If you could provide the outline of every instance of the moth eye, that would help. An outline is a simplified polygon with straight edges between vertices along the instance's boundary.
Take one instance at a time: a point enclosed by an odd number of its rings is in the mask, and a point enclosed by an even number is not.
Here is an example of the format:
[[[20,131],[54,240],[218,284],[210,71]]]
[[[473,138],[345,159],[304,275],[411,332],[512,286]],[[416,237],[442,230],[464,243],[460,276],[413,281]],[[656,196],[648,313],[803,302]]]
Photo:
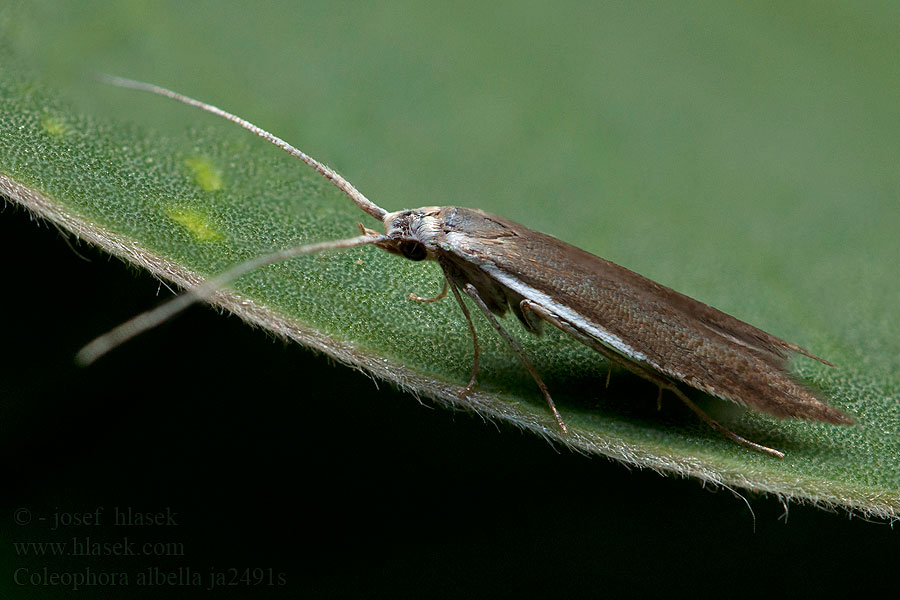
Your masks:
[[[424,245],[419,242],[405,240],[399,242],[399,249],[403,256],[408,259],[414,261],[419,261],[424,260],[427,256],[427,251]]]

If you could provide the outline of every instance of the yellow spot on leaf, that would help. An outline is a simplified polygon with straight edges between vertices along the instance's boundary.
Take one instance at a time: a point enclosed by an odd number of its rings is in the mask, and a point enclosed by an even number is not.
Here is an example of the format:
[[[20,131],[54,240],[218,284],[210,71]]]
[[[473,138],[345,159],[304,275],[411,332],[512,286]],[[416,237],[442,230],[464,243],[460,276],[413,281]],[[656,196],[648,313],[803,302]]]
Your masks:
[[[51,136],[55,138],[61,138],[68,133],[68,128],[64,122],[57,117],[50,115],[45,115],[41,121],[41,127]]]
[[[166,213],[171,219],[188,229],[195,238],[199,241],[206,242],[222,240],[225,236],[217,230],[210,217],[197,210],[181,207],[166,207]]]
[[[222,189],[224,185],[223,179],[220,170],[207,158],[195,156],[184,159],[184,164],[190,172],[191,176],[198,185],[203,189],[207,191],[216,191]]]

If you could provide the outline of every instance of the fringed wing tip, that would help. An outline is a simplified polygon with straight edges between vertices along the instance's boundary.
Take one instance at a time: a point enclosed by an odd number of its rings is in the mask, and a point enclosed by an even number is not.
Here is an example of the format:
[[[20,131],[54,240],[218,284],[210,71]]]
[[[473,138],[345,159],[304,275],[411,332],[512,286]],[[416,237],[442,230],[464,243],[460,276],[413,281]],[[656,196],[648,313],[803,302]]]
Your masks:
[[[841,411],[826,405],[823,411],[820,420],[833,424],[842,425],[855,425],[856,423],[852,417]]]
[[[786,343],[787,347],[791,350],[833,368],[836,368],[836,365],[814,354],[805,348],[791,343]]]
[[[855,420],[851,416],[825,402],[822,397],[822,391],[799,378],[794,374],[784,372],[799,389],[795,388],[795,393],[799,390],[799,396],[794,396],[794,400],[802,400],[798,403],[794,402],[787,404],[791,407],[785,416],[790,416],[839,425],[855,425]]]
[[[819,398],[816,398],[821,408],[813,418],[828,423],[842,425],[855,425],[855,420],[850,416],[843,412],[828,405]],[[836,369],[836,365],[814,354],[802,347],[792,344],[790,344],[792,350],[814,360]],[[798,382],[808,390],[810,389],[801,382]]]

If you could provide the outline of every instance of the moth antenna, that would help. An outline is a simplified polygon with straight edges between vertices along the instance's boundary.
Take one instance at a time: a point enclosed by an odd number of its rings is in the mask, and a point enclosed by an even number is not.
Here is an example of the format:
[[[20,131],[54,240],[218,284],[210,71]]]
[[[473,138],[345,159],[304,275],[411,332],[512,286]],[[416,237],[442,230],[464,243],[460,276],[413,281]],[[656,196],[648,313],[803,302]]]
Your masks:
[[[157,326],[178,314],[195,303],[207,300],[230,282],[249,272],[266,265],[286,260],[301,255],[310,254],[329,249],[347,248],[381,242],[389,239],[384,235],[365,235],[347,239],[324,242],[286,249],[261,256],[236,265],[221,274],[185,291],[155,308],[138,315],[93,340],[78,352],[75,361],[82,366],[87,366],[111,350],[141,333]]]
[[[326,165],[320,162],[278,137],[244,119],[217,107],[189,97],[171,90],[155,85],[125,78],[104,74],[98,74],[97,78],[102,82],[119,87],[154,93],[192,106],[226,119],[252,132],[304,162],[332,183],[346,195],[362,210],[382,222],[387,211],[369,200],[341,175]]]

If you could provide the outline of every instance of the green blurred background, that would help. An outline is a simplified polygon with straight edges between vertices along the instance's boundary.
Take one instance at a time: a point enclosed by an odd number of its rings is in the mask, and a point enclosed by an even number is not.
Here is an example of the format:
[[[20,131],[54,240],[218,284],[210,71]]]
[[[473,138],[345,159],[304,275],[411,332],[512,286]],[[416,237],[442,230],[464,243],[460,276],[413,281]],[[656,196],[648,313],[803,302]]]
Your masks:
[[[799,342],[855,359],[881,395],[897,394],[897,279],[900,139],[899,11],[894,3],[652,3],[646,4],[542,3],[243,3],[82,2],[13,5],[1,13],[9,49],[81,113],[134,123],[174,137],[195,123],[196,115],[145,98],[98,90],[89,73],[109,72],[162,84],[226,106],[326,160],[387,208],[456,204],[481,207],[563,238]],[[35,226],[21,210],[7,208],[0,220],[10,335],[3,360],[5,511],[28,507],[35,515],[116,506],[153,510],[170,506],[185,519],[177,529],[135,534],[186,544],[185,558],[24,560],[8,540],[54,541],[68,536],[4,520],[1,526],[8,568],[0,587],[19,597],[51,595],[57,590],[11,585],[14,568],[117,569],[262,567],[287,575],[284,587],[226,590],[229,594],[426,595],[640,592],[664,583],[698,590],[702,582],[752,588],[767,579],[789,585],[801,572],[809,593],[851,579],[857,563],[878,574],[897,561],[896,535],[887,527],[792,505],[787,526],[778,501],[750,496],[756,524],[740,498],[558,450],[534,437],[419,403],[299,348],[272,342],[233,319],[197,310],[88,371],[70,367],[73,351],[117,317],[125,318],[151,304],[159,284],[89,249],[79,248],[92,262],[82,261],[52,227]],[[328,420],[341,419],[342,439],[329,435]],[[308,402],[320,407],[322,421],[310,422]]]

